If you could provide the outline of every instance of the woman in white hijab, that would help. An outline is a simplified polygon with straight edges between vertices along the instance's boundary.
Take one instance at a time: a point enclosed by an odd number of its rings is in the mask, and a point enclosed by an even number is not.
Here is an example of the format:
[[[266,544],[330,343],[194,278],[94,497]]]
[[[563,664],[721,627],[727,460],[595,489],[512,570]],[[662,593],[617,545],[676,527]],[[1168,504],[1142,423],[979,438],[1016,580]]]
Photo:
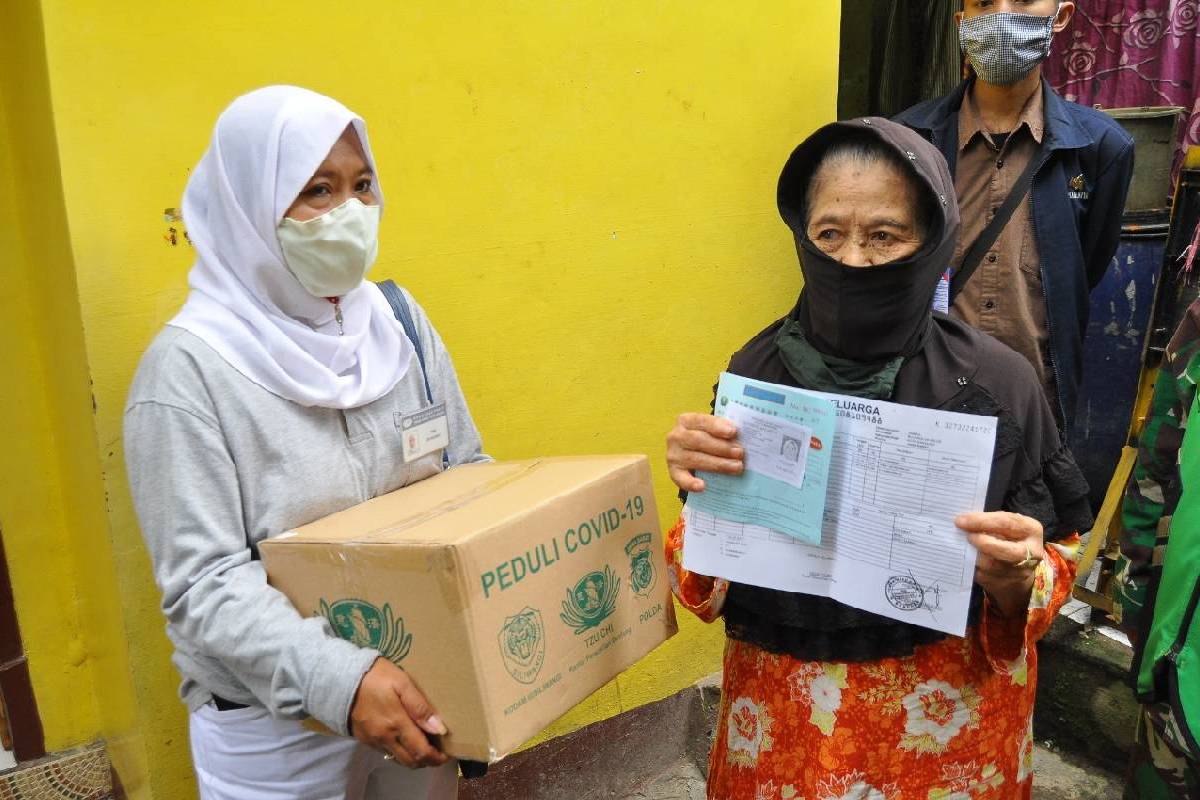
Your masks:
[[[266,580],[256,547],[263,539],[453,467],[486,458],[444,344],[411,296],[403,294],[414,319],[418,353],[381,291],[363,279],[375,258],[383,198],[362,119],[336,101],[303,89],[276,85],[236,99],[218,120],[211,143],[188,182],[183,205],[184,221],[197,253],[186,305],[146,350],[129,394],[125,419],[126,458],[134,502],[154,567],[189,715],[193,758],[202,800],[277,798],[324,800],[447,798],[456,796],[456,767],[436,746],[446,727],[407,674],[378,653],[335,636],[327,620],[302,617]],[[403,419],[432,405],[433,414],[445,413],[449,444],[429,452],[406,448],[399,433]],[[308,716],[353,739],[312,733],[300,723]]]

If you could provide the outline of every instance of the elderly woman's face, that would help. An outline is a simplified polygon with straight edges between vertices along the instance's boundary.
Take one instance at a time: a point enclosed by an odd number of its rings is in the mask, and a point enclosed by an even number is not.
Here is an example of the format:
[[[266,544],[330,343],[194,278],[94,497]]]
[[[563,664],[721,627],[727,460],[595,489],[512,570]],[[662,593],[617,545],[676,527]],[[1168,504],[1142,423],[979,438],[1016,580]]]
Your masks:
[[[849,159],[823,165],[813,178],[815,184],[809,204],[808,237],[821,251],[848,267],[870,267],[904,259],[916,253],[924,243],[916,227],[918,197],[910,179],[891,164],[881,161],[866,165]]]
[[[302,222],[312,219],[336,208],[352,198],[356,198],[366,205],[373,205],[379,203],[374,188],[374,176],[353,125],[347,127],[286,213],[286,217]]]

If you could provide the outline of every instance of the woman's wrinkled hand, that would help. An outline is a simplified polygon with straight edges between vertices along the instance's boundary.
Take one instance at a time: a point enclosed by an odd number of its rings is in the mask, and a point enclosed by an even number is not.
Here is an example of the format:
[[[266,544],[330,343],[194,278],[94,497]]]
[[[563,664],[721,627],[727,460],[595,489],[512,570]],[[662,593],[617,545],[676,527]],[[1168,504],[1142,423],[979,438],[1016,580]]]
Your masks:
[[[702,492],[705,488],[705,482],[693,474],[695,470],[734,475],[740,475],[744,468],[744,450],[736,441],[737,429],[730,421],[708,414],[687,413],[680,415],[675,426],[667,436],[667,460],[670,478],[681,489],[688,492]]]
[[[1027,608],[1037,566],[1045,557],[1042,524],[1030,517],[1008,511],[962,513],[955,520],[955,525],[965,532],[968,540],[978,551],[975,580],[998,606],[1004,616],[1020,615]]]
[[[447,730],[431,705],[405,672],[383,657],[376,660],[360,682],[350,713],[350,731],[355,738],[374,749],[390,754],[395,760],[411,768],[438,766],[447,763],[448,758],[429,738],[447,734]]]

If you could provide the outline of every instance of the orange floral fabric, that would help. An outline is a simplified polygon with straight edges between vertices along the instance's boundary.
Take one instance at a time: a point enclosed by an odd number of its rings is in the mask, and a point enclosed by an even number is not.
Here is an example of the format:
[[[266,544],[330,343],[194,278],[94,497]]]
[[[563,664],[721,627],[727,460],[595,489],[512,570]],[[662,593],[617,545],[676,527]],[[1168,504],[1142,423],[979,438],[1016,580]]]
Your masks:
[[[1036,642],[1046,631],[1067,596],[1074,578],[1078,536],[1065,541],[1046,545],[1047,557],[1039,566],[1026,618],[1002,619],[986,601],[981,622],[962,638],[952,636],[918,649],[912,656],[857,663],[807,662],[765,651],[748,643],[728,640],[725,651],[722,703],[710,761],[709,800],[969,800],[1031,797],[1032,719],[1037,670]],[[682,568],[683,521],[668,533],[666,548],[671,582],[680,603],[708,622],[719,616],[727,585],[725,581],[691,574]]]

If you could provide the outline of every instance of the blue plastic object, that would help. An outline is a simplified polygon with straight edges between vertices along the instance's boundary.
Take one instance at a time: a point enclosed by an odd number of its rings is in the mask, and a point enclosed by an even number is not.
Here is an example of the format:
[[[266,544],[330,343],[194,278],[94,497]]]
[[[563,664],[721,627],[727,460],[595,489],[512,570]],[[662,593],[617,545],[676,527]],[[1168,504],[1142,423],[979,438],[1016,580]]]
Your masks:
[[[1083,381],[1074,430],[1070,439],[1072,450],[1089,483],[1092,506],[1098,510],[1127,439],[1149,330],[1156,289],[1163,262],[1167,236],[1166,214],[1149,218],[1142,213],[1134,223],[1127,217],[1114,263],[1101,283],[1092,291],[1090,317],[1084,346]]]

